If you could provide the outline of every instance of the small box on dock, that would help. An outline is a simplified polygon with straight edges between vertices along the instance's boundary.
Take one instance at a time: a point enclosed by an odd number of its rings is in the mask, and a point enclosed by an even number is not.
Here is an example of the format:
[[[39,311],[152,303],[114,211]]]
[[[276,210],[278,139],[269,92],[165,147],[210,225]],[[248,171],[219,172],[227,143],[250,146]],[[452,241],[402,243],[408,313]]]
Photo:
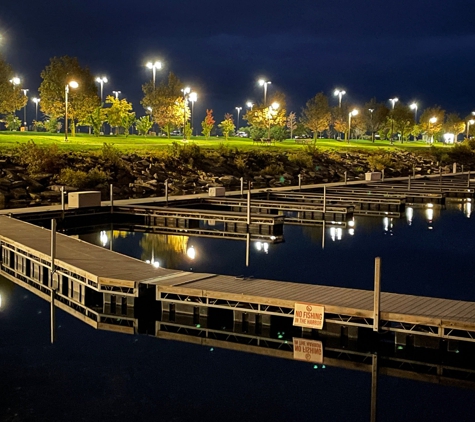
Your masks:
[[[97,191],[84,191],[80,192],[72,192],[68,193],[68,209],[74,208],[95,207],[99,207],[101,204],[101,192]]]
[[[372,181],[381,180],[381,172],[368,172],[366,173],[365,174],[365,180],[368,181]]]
[[[214,197],[220,196],[224,196],[225,194],[225,188],[223,187],[210,187],[209,190],[209,196]]]

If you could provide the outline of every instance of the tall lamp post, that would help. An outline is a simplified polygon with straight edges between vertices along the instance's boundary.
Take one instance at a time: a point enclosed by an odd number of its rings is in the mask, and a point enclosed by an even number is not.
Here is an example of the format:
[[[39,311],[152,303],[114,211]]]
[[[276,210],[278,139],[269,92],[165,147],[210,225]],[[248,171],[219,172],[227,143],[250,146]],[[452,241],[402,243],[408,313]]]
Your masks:
[[[471,125],[475,124],[475,120],[474,119],[470,119],[467,123],[467,139],[469,139],[469,131],[470,125]]]
[[[237,131],[239,131],[239,122],[240,112],[242,109],[242,107],[235,107],[235,108],[237,111]]]
[[[369,113],[370,111],[370,115],[371,129],[372,141],[374,144],[374,132],[373,119],[373,115],[374,109],[368,109]]]
[[[414,110],[415,116],[415,122],[417,125],[417,116],[418,104],[414,102],[411,104],[410,105],[410,109]]]
[[[78,88],[79,84],[75,81],[71,81],[65,85],[65,141],[68,141],[68,100],[69,88],[73,88],[74,89]]]
[[[191,92],[189,95],[189,99],[192,105],[191,108],[191,117],[190,115],[191,123],[191,133],[193,136],[194,126],[193,122],[194,110],[194,104],[197,100],[197,93],[195,92]]]
[[[393,144],[394,123],[394,115],[393,117],[395,104],[398,100],[398,98],[396,97],[394,98],[389,99],[392,105],[391,114],[391,128],[390,143]]]
[[[113,95],[114,94],[116,99],[120,98],[119,97],[119,94],[121,94],[121,91],[113,91]]]
[[[158,69],[159,71],[162,67],[162,65],[160,61],[155,61],[154,63],[150,62],[149,61],[146,65],[147,68],[152,70],[153,87],[155,88],[156,70]]]
[[[359,112],[356,108],[349,113],[348,128],[348,132],[347,143],[350,143],[350,138],[351,124],[351,120],[352,116],[356,116]]]
[[[24,110],[24,126],[27,127],[26,112],[27,103],[25,103]],[[26,98],[27,96],[27,92],[28,94],[29,89],[21,89],[23,92],[25,96]]]
[[[264,106],[266,105],[267,91],[267,85],[271,84],[273,82],[269,81],[265,81],[264,79],[261,79],[258,81],[259,85],[264,87]]]
[[[272,120],[273,114],[277,111],[280,106],[280,104],[276,102],[273,102],[268,108],[267,114],[268,122],[268,139],[270,139],[271,120]]]
[[[183,106],[184,110],[183,111],[183,141],[186,141],[185,131],[186,125],[186,107],[188,99],[188,96],[191,91],[191,89],[190,87],[186,87],[183,89],[180,90],[183,92],[183,101],[184,105]]]
[[[428,131],[430,135],[429,143],[432,144],[433,142],[433,135],[431,133],[431,124],[433,124],[437,122],[437,118],[435,116],[431,118],[430,117],[428,127]]]
[[[247,101],[246,106],[252,111],[254,104],[253,102],[249,101]]]
[[[339,100],[339,108],[341,108],[341,104],[342,96],[346,94],[346,91],[337,89],[335,89],[334,94],[334,96],[338,96]]]
[[[104,83],[107,83],[108,81],[107,77],[103,77],[105,76],[101,77],[97,77],[96,80],[100,85],[100,89],[101,95],[100,94],[101,102],[102,104],[103,100],[103,87]]]
[[[35,121],[38,122],[38,104],[40,101],[40,99],[38,98],[33,98],[32,100],[35,104]]]

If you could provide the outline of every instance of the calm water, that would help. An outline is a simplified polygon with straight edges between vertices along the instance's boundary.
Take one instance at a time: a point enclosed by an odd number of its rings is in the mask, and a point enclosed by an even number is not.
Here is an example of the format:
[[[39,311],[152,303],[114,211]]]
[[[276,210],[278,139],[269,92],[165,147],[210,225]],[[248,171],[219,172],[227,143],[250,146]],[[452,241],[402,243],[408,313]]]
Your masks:
[[[328,366],[316,369],[307,363],[159,339],[142,335],[135,336],[95,330],[61,311],[57,313],[57,343],[49,344],[49,305],[24,289],[2,279],[0,286],[2,301],[0,316],[0,386],[1,420],[61,421],[126,420],[200,421],[205,420],[254,421],[291,421],[310,420],[335,421],[370,421],[371,374]],[[341,230],[326,229],[323,249],[322,229],[296,226],[284,227],[285,243],[267,245],[251,243],[250,266],[245,266],[246,243],[238,241],[113,232],[113,249],[146,260],[158,261],[162,266],[181,269],[368,289],[372,289],[374,256],[381,256],[383,290],[387,291],[475,301],[475,253],[474,222],[466,205],[441,211],[417,209],[401,219],[355,218],[355,225]],[[472,421],[475,408],[475,391],[379,375],[378,381],[378,421],[445,420]],[[111,231],[80,236],[86,240],[110,248]],[[186,253],[192,246],[196,256],[191,260]]]

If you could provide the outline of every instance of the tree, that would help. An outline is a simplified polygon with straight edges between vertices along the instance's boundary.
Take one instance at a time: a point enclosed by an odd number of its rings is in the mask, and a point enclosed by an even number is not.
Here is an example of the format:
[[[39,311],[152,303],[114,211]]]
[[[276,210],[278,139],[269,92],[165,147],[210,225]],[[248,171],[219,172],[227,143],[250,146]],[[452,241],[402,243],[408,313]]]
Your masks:
[[[280,92],[275,92],[271,99],[271,105],[268,107],[262,104],[257,104],[253,106],[252,110],[248,110],[246,114],[243,117],[244,120],[248,121],[249,125],[256,128],[267,130],[269,138],[270,136],[270,126],[280,126],[285,127],[287,118],[286,117],[286,106],[285,95]]]
[[[378,103],[374,97],[369,102],[365,104],[361,114],[361,119],[367,132],[370,132],[373,143],[374,141],[374,134],[382,130],[386,124],[389,110],[384,103]]]
[[[12,83],[14,77],[14,73],[11,67],[3,58],[0,53],[0,115],[8,114],[13,115],[15,111],[19,110],[25,106],[27,102],[27,98],[23,93],[19,85]]]
[[[439,134],[442,130],[443,125],[445,116],[445,111],[438,106],[433,106],[435,107],[425,109],[421,115],[419,120],[420,122],[421,132],[425,134],[426,138],[426,142],[432,143],[435,135]]]
[[[81,121],[80,120],[79,125],[83,125],[92,128],[93,132],[95,136],[99,136],[101,132],[102,125],[107,119],[106,110],[102,106],[98,106]]]
[[[301,121],[304,125],[307,128],[313,132],[314,141],[316,141],[318,132],[320,133],[329,128],[331,121],[331,110],[328,102],[328,98],[321,92],[307,102],[305,107],[302,111]]]
[[[146,136],[146,135],[152,127],[153,123],[149,115],[145,115],[147,116],[143,116],[136,120],[136,126],[137,130],[140,135]]]
[[[144,97],[141,102],[146,110],[149,106],[152,110],[151,115],[154,122],[167,133],[170,138],[170,132],[177,127],[184,127],[186,123],[189,119],[191,114],[190,109],[183,97],[181,90],[183,85],[176,75],[170,71],[167,82],[162,81],[160,84],[154,87],[152,82],[143,85],[142,89],[144,93]]]
[[[212,128],[213,129],[215,122],[213,115],[213,111],[212,109],[208,110],[207,108],[206,113],[206,115],[204,119],[201,123],[202,128],[202,132],[206,139],[209,139]]]
[[[451,113],[447,115],[445,123],[443,126],[445,132],[446,132],[454,134],[454,141],[456,141],[459,134],[465,132],[466,128],[466,124],[465,123],[460,117],[457,113]]]
[[[411,133],[412,128],[415,124],[414,119],[414,115],[410,108],[406,105],[398,102],[395,106],[393,111],[392,116],[394,123],[394,130],[400,134],[401,143],[403,143],[405,137]]]
[[[346,133],[348,129],[348,122],[349,118],[348,116],[349,112],[349,108],[347,103],[342,103],[341,107],[334,107],[332,110],[332,116],[334,129],[339,133]]]
[[[124,128],[127,136],[129,128],[133,123],[135,119],[135,113],[131,112],[132,108],[132,104],[125,99],[119,99],[109,95],[106,98],[106,104],[111,104],[110,108],[106,109],[107,120],[110,125],[115,128],[115,135],[119,134],[118,133],[119,127]]]
[[[287,118],[287,127],[290,131],[290,137],[292,140],[293,136],[293,132],[296,128],[297,130],[297,124],[296,113],[294,112],[290,112],[289,116]]]
[[[74,136],[75,132],[75,120],[84,121],[100,104],[100,98],[99,98],[93,76],[87,67],[81,67],[77,58],[72,58],[68,56],[50,58],[50,63],[41,73],[42,81],[39,88],[41,99],[41,110],[51,118],[58,119],[65,115],[65,86],[72,81],[78,82],[78,89],[69,89],[68,100],[68,118],[71,122],[71,131]]]
[[[221,129],[226,140],[228,140],[228,138],[229,134],[233,132],[235,128],[234,122],[233,121],[233,117],[230,113],[226,113],[224,116],[224,120],[218,125]]]

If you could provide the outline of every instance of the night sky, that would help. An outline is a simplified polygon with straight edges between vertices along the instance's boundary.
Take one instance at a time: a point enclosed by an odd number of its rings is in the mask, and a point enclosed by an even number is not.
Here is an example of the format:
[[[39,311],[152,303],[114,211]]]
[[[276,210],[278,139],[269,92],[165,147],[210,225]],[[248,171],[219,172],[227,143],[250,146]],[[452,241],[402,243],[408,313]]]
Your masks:
[[[118,89],[133,104],[138,116],[145,114],[139,102],[142,97],[141,85],[151,79],[151,71],[144,66],[147,60],[161,60],[165,68],[157,73],[157,82],[173,70],[186,85],[191,86],[200,95],[194,109],[197,116],[204,117],[205,108],[213,108],[218,121],[225,112],[235,113],[235,106],[245,107],[246,100],[262,101],[263,89],[255,83],[260,76],[272,81],[268,91],[268,97],[277,89],[287,95],[288,111],[300,111],[305,102],[320,91],[330,96],[332,105],[338,104],[333,94],[335,87],[348,91],[343,100],[360,105],[375,96],[380,102],[396,96],[403,102],[418,101],[420,110],[435,105],[465,117],[475,109],[475,3],[468,0],[369,0],[357,2],[347,0],[251,1],[225,2],[213,0],[144,0],[140,1],[120,0],[22,0],[1,0],[0,15],[1,51],[23,80],[22,87],[30,89],[29,97],[35,96],[41,81],[40,74],[53,56],[74,55],[97,76],[106,75],[110,82],[104,86],[104,95]],[[30,110],[34,110],[34,104],[30,101]]]

